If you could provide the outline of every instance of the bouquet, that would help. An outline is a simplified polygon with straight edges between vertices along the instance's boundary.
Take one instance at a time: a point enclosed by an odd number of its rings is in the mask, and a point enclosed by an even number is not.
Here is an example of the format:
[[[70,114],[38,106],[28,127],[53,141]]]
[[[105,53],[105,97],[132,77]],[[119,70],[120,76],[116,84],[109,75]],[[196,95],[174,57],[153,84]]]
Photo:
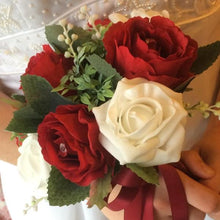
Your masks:
[[[187,219],[186,199],[181,182],[174,168],[178,163],[183,146],[185,131],[185,124],[187,115],[191,115],[193,110],[198,110],[207,118],[211,112],[220,117],[220,103],[210,106],[202,102],[191,105],[183,103],[182,93],[189,90],[188,85],[195,77],[209,67],[216,59],[220,50],[220,41],[199,49],[196,41],[183,33],[170,19],[159,16],[150,18],[137,17],[127,18],[119,14],[112,14],[109,19],[100,20],[96,15],[90,15],[85,5],[80,10],[80,17],[87,19],[87,28],[80,27],[62,20],[56,25],[46,26],[45,31],[49,44],[43,46],[43,51],[31,57],[25,73],[21,77],[21,88],[23,95],[13,95],[13,105],[17,107],[13,118],[7,128],[17,138],[21,155],[18,160],[18,167],[25,180],[31,183],[40,194],[35,199],[34,207],[43,197],[47,199],[52,206],[60,206],[73,204],[88,199],[88,207],[96,205],[101,209],[106,206],[114,210],[125,209],[125,219],[153,219],[153,210],[152,205],[154,190],[158,183],[159,172],[164,178],[169,192],[173,214],[178,220],[178,215],[174,211],[181,209],[183,218]],[[112,203],[108,203],[108,198],[116,183],[123,186],[118,196]],[[179,193],[178,201],[175,201],[175,193]]]

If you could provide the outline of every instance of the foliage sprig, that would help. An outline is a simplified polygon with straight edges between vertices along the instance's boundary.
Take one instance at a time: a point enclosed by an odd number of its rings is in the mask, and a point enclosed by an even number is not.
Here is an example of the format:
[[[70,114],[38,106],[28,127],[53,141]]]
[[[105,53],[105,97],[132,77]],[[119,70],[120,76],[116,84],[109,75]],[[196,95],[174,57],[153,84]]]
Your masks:
[[[191,117],[194,111],[197,111],[201,113],[204,118],[208,118],[210,115],[211,114],[212,114],[218,117],[220,121],[220,101],[216,102],[214,105],[210,105],[202,101],[199,102],[193,105],[187,104],[185,104],[185,108],[188,112],[188,115]]]
[[[73,59],[73,66],[71,70],[61,79],[60,85],[51,91],[57,92],[61,92],[61,95],[71,94],[67,96],[75,103],[82,103],[88,105],[88,108],[91,109],[95,106],[99,105],[111,98],[114,92],[116,83],[114,77],[115,73],[108,75],[104,71],[111,73],[116,72],[104,59],[105,53],[104,47],[102,41],[102,37],[94,39],[94,32],[96,35],[98,30],[93,21],[91,29],[90,34],[87,34],[86,41],[78,42],[78,40],[83,39],[82,34],[85,35],[82,30],[78,32],[73,25],[69,23],[65,20],[61,20],[59,24],[62,28],[63,33],[60,33],[56,39],[60,42],[65,43],[66,47],[64,53],[64,57]],[[93,64],[88,58],[89,57],[94,54],[98,56],[104,68],[98,70]],[[104,36],[104,32],[109,28],[104,26],[99,25],[101,31],[100,34]],[[49,36],[48,32],[46,36]]]

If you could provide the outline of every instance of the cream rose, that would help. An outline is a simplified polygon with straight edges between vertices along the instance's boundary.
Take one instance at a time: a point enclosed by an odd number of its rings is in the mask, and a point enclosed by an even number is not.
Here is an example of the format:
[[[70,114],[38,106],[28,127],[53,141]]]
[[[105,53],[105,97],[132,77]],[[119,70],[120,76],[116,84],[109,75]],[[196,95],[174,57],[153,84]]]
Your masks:
[[[182,149],[185,133],[184,125],[187,114],[182,103],[182,94],[175,92],[161,84],[140,78],[135,78],[131,80],[123,78],[118,84],[115,93],[111,100],[98,107],[93,108],[93,112],[95,115],[100,131],[100,141],[104,148],[116,158],[120,163],[122,165],[129,163],[135,163],[141,166],[153,166],[178,161],[180,157],[180,153]]]
[[[17,161],[17,166],[20,174],[24,180],[34,192],[35,196],[39,197],[43,197],[47,195],[47,182],[51,168],[51,166],[45,161],[41,152],[41,148],[38,142],[38,139],[37,134],[28,134],[28,136],[23,142],[21,147],[19,147],[19,151],[21,155],[19,157]]]
[[[160,11],[162,12],[150,10],[145,10],[142,8],[138,8],[140,9],[135,9],[131,12],[129,17],[131,18],[136,17],[138,16],[143,18],[148,17],[149,19],[153,17],[154,16],[160,16],[164,17],[169,18],[169,12],[166,10]],[[109,15],[109,19],[110,19],[112,23],[122,22],[124,23],[128,21],[128,17],[125,16],[125,15],[118,13],[113,13]]]

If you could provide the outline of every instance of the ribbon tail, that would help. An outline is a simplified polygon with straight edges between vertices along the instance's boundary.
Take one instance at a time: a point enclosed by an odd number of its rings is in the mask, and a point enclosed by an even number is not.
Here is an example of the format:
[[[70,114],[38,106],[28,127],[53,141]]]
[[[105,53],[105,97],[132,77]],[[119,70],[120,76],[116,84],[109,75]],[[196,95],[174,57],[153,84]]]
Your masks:
[[[173,166],[169,165],[159,165],[159,170],[163,177],[166,184],[167,189],[169,197],[172,214],[173,220],[187,220],[189,219],[188,210],[188,204],[184,188],[181,180],[176,170]]]
[[[147,185],[141,188],[138,192],[135,198],[130,205],[130,206],[125,209],[124,215],[124,219],[127,220],[152,220],[154,219],[153,212],[153,201],[154,197],[155,187],[154,185],[147,184]]]
[[[149,183],[149,189],[148,187],[146,194],[145,192],[146,198],[144,198],[145,200],[145,206],[143,210],[143,215],[142,220],[153,220],[154,218],[154,214],[153,210],[154,210],[153,204],[155,191],[156,186],[154,185],[150,185]],[[145,190],[147,189],[145,188],[144,188]]]

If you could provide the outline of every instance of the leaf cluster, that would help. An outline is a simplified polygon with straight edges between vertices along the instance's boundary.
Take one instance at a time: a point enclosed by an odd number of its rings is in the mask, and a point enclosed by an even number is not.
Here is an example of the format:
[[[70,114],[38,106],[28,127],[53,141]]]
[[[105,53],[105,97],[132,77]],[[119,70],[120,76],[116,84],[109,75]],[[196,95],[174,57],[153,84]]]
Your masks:
[[[89,187],[83,187],[76,184],[64,178],[60,171],[58,170],[54,167],[52,167],[48,183],[48,199],[51,206],[61,206],[75,204],[84,200],[89,196]]]
[[[52,88],[48,81],[43,78],[39,76],[31,75],[25,75],[21,77],[21,82],[24,93],[24,96],[14,96],[15,99],[20,101],[24,104],[22,108],[14,112],[14,116],[6,129],[13,132],[20,133],[36,133],[38,126],[41,122],[46,114],[50,112],[54,112],[58,105],[73,104],[57,93],[51,93]]]
[[[104,60],[105,50],[101,39],[93,39],[94,31],[93,29],[89,30],[83,30],[82,28],[75,26],[67,33],[71,36],[73,33],[78,35],[78,39],[73,43],[73,47],[67,45],[63,42],[58,41],[57,36],[63,32],[63,27],[58,25],[54,25],[46,27],[46,35],[48,40],[55,50],[64,53],[68,51],[74,50],[73,65],[72,69],[61,79],[61,84],[56,88],[52,90],[56,92],[58,91],[61,92],[61,95],[70,94],[68,98],[75,103],[82,103],[87,105],[91,109],[95,106],[99,105],[111,98],[113,94],[118,81],[122,78],[120,76],[115,69]],[[98,27],[103,36],[109,26],[108,25],[105,29],[102,25]]]

